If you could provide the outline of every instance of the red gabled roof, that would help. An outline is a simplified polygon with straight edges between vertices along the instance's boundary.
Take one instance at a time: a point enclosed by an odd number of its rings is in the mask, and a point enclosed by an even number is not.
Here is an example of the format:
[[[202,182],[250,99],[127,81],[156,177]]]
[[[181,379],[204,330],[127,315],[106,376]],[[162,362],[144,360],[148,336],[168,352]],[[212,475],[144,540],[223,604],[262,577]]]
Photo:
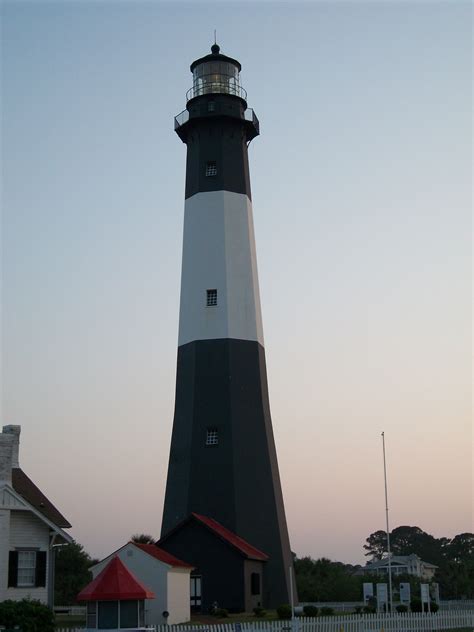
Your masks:
[[[168,565],[175,567],[190,568],[194,568],[193,566],[187,563],[180,560],[169,553],[160,548],[154,544],[145,544],[134,542],[130,543],[139,548],[153,557]]]
[[[97,576],[94,580],[85,587],[77,596],[77,601],[116,600],[124,600],[151,599],[155,597],[154,593],[149,590],[131,573],[118,556],[115,556]]]
[[[191,515],[197,520],[203,524],[246,556],[247,558],[257,560],[264,561],[268,560],[268,555],[256,548],[240,537],[235,534],[213,519],[193,512]]]

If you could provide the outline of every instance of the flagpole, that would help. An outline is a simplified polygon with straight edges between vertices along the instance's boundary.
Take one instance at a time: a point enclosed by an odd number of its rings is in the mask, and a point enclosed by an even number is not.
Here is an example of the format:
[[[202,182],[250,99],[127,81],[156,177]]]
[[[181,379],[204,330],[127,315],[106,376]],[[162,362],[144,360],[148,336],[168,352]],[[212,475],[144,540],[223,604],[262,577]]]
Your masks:
[[[382,438],[383,450],[384,475],[385,493],[386,517],[387,548],[388,562],[389,590],[389,602],[390,612],[393,612],[392,587],[391,559],[390,541],[389,518],[387,483],[386,462],[385,443],[385,439],[384,432],[381,433]]]

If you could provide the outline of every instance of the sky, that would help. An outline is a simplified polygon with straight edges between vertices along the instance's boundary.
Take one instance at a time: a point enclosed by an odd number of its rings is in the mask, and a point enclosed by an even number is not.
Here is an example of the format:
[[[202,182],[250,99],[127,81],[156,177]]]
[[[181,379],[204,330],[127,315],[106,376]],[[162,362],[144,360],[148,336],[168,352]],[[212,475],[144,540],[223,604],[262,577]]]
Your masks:
[[[159,536],[173,415],[178,324],[186,149],[173,130],[173,117],[185,108],[185,93],[191,85],[190,62],[209,52],[215,28],[221,51],[242,62],[241,80],[262,127],[249,149],[254,216],[271,409],[291,545],[296,554],[364,564],[363,544],[370,533],[386,527],[381,431],[385,431],[390,526],[416,525],[439,538],[473,530],[471,328],[472,8],[469,2],[76,2],[2,1],[1,95],[2,270],[1,423],[22,425],[20,465],[72,523],[72,535],[93,556],[104,557],[138,532]]]

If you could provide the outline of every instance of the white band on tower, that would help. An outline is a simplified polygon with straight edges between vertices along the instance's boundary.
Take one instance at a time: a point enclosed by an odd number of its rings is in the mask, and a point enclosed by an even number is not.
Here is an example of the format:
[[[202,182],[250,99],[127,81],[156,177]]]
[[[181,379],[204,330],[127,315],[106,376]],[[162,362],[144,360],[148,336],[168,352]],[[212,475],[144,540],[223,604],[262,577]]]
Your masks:
[[[253,223],[252,204],[247,195],[226,191],[196,193],[185,201],[185,209],[181,289],[179,339],[179,346],[198,340],[219,339],[236,339],[254,341],[264,344],[258,282],[255,241]],[[208,291],[216,291],[216,305],[208,305]]]

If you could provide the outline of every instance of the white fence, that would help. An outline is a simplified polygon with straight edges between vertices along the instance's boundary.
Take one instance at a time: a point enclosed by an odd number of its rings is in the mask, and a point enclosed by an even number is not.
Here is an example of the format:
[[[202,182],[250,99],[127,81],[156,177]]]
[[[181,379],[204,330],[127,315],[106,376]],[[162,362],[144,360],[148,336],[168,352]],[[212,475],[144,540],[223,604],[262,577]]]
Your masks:
[[[441,609],[457,610],[474,610],[474,599],[466,599],[464,600],[442,600],[438,603]]]
[[[310,618],[297,618],[293,625],[291,621],[255,621],[237,624],[220,624],[193,626],[192,624],[157,626],[156,632],[426,632],[431,632],[462,628],[474,629],[474,611],[461,610],[463,611],[440,611],[434,614],[423,613],[377,614],[337,616]],[[58,629],[57,632],[84,632],[84,628],[67,629]]]
[[[152,626],[150,627],[128,628],[121,628],[116,630],[114,629],[108,629],[108,632],[156,632],[156,628]],[[79,628],[56,628],[56,632],[89,632],[89,629],[83,628],[84,627]],[[90,632],[96,632],[96,629],[90,629]]]
[[[54,606],[54,610],[55,614],[61,614],[73,616],[86,616],[87,607],[83,606]]]
[[[157,632],[204,632],[208,630],[212,632],[240,632],[382,632],[420,632],[427,631],[431,632],[459,628],[474,628],[474,611],[446,611],[433,614],[423,613],[415,613],[335,616],[311,618],[298,618],[292,626],[291,621],[260,621],[241,623],[237,629],[235,624],[218,624],[210,626],[173,625],[165,626],[157,626]]]

